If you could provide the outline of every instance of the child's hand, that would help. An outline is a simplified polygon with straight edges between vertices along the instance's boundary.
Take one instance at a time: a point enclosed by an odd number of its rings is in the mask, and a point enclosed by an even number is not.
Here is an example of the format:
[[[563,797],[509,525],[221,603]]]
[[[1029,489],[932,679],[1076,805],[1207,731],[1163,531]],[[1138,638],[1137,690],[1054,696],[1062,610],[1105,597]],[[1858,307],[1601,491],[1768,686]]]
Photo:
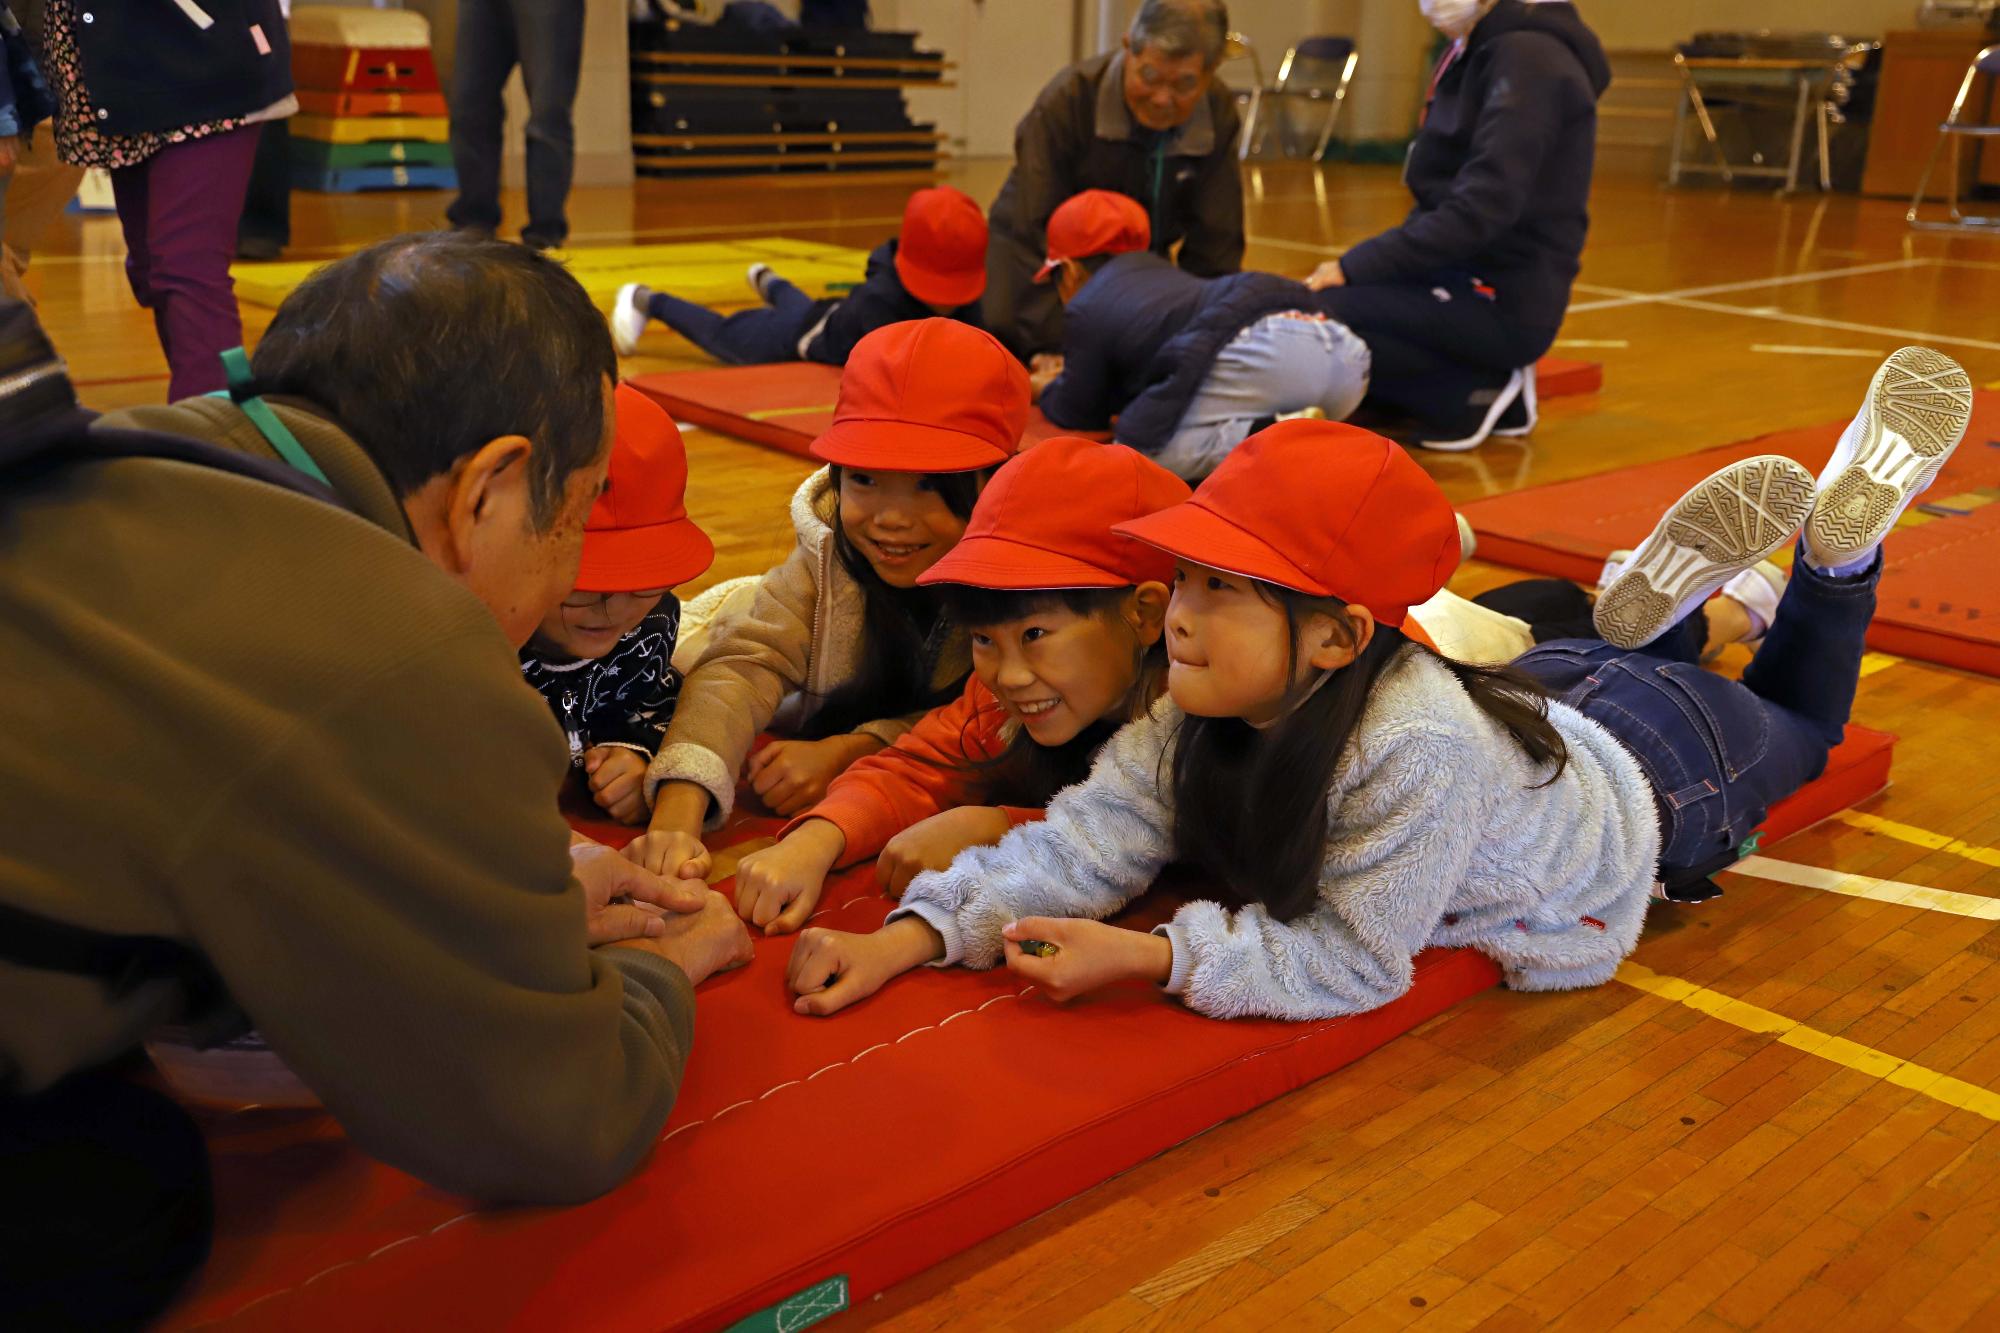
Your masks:
[[[1172,946],[1165,938],[1085,919],[1063,918],[1028,918],[1006,924],[1002,932],[1006,966],[1044,990],[1053,1000],[1066,1001],[1112,983],[1130,980],[1147,980],[1164,985],[1172,972]],[[1043,957],[1022,950],[1022,941],[1039,941],[1056,947],[1054,952]]]
[[[825,1016],[865,999],[894,977],[943,955],[943,940],[931,926],[917,918],[903,918],[867,935],[811,927],[802,932],[789,960],[787,985],[799,997],[794,1004],[795,1013]]]
[[[584,768],[594,800],[604,810],[620,823],[633,824],[644,822],[648,812],[644,797],[644,781],[649,765],[647,758],[626,747],[605,745],[591,748],[584,753]]]
[[[775,813],[788,817],[799,813],[822,798],[833,778],[859,757],[882,747],[879,739],[855,733],[815,741],[783,740],[770,743],[752,757],[745,772],[754,792]]]
[[[1038,401],[1046,388],[1063,374],[1064,359],[1060,354],[1039,353],[1032,358],[1030,368],[1031,401]]]
[[[659,875],[705,882],[712,865],[710,853],[698,837],[681,831],[656,828],[632,840],[621,850],[624,857]]]
[[[1320,291],[1332,287],[1347,285],[1344,272],[1338,260],[1330,260],[1322,263],[1304,281],[1306,286],[1313,291]]]
[[[8,175],[14,170],[18,162],[20,147],[20,139],[15,136],[0,136],[0,176]]]
[[[947,810],[916,823],[889,840],[878,859],[877,874],[888,896],[898,899],[913,877],[923,872],[945,870],[965,848],[996,844],[1012,826],[1005,812],[995,807],[967,806]]]
[[[749,854],[739,862],[736,873],[735,908],[740,917],[774,935],[797,931],[811,915],[822,894],[825,879],[845,848],[845,836],[827,820],[811,819],[777,844]]]

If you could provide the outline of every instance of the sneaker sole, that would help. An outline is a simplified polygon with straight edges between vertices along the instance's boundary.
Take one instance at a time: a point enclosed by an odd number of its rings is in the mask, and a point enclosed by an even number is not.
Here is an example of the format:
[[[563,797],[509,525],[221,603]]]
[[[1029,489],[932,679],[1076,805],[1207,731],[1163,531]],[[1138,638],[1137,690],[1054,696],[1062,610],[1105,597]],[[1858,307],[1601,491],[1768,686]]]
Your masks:
[[[1815,476],[1791,458],[1771,455],[1742,460],[1711,475],[1678,500],[1596,602],[1593,620],[1606,641],[1630,650],[1651,641],[1675,623],[1681,607],[1703,600],[1739,572],[1753,566],[1790,541],[1814,509]]]
[[[1928,488],[1965,432],[1973,405],[1972,385],[1966,372],[1950,357],[1923,347],[1905,347],[1892,354],[1875,373],[1859,416],[1862,432],[1853,460],[1824,487],[1806,529],[1807,546],[1819,565],[1836,565],[1852,560],[1885,538],[1911,498]]]
[[[639,313],[633,306],[631,298],[639,284],[629,283],[621,286],[616,295],[609,324],[615,350],[619,356],[630,356],[636,354],[639,336],[644,332],[645,320],[640,316],[636,328],[630,327],[633,317]]]
[[[1445,441],[1417,440],[1420,448],[1437,452],[1468,452],[1479,447],[1496,433],[1495,424],[1522,393],[1522,384],[1513,383],[1514,392],[1510,394],[1504,388],[1489,407],[1481,423],[1474,433],[1457,440]]]

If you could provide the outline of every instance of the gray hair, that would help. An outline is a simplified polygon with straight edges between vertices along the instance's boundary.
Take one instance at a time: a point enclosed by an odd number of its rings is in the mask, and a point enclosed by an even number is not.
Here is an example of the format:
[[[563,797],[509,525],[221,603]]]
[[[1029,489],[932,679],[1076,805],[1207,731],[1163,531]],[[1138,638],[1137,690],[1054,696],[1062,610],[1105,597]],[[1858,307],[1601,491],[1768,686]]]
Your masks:
[[[1133,19],[1127,33],[1130,49],[1135,53],[1149,48],[1170,59],[1199,54],[1206,69],[1214,69],[1222,59],[1228,31],[1228,12],[1222,0],[1144,0]]]

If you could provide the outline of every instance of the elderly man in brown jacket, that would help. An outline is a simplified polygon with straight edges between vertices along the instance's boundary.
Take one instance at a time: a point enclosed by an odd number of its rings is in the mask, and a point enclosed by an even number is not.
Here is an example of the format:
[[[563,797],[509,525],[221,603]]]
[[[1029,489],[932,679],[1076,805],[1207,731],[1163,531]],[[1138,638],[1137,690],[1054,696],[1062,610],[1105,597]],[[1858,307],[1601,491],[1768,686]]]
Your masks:
[[[1,1326],[129,1324],[159,1308],[204,1250],[206,1168],[184,1116],[104,1068],[171,1023],[216,1039],[254,1029],[362,1148],[441,1187],[484,1200],[567,1203],[608,1190],[644,1159],[674,1101],[692,1034],[695,982],[748,958],[748,937],[726,901],[699,883],[664,880],[568,830],[556,807],[567,756],[554,718],[521,679],[515,648],[572,585],[584,521],[607,472],[614,356],[605,324],[573,277],[522,247],[432,234],[390,240],[327,267],[281,307],[236,393],[87,420],[23,308],[0,306],[0,992]]]
[[[1045,230],[1049,217],[1064,200],[1087,189],[1117,190],[1147,206],[1154,252],[1178,256],[1179,267],[1197,276],[1212,277],[1239,271],[1245,246],[1242,192],[1236,147],[1241,125],[1232,92],[1214,76],[1226,42],[1228,15],[1222,0],[1144,0],[1119,50],[1069,66],[1045,87],[1016,129],[1014,167],[989,212],[988,283],[983,300],[984,325],[1024,361],[1061,348],[1062,308],[1052,284],[1032,281],[1046,258]]]

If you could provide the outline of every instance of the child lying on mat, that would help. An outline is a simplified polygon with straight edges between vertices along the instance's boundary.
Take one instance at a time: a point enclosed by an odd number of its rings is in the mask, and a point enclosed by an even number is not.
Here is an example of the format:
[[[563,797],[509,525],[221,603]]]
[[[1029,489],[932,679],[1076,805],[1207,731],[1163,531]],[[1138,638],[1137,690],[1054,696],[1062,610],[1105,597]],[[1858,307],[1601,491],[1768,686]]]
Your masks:
[[[746,276],[761,305],[728,316],[634,282],[617,293],[610,322],[618,354],[632,356],[649,320],[659,320],[723,362],[741,365],[805,360],[843,366],[862,336],[889,324],[933,316],[947,317],[977,326],[985,284],[986,216],[971,198],[948,186],[916,191],[907,203],[900,235],[881,244],[869,255],[863,282],[843,297],[814,300],[763,263],[752,264]]]
[[[1166,662],[1161,636],[1173,560],[1155,549],[1112,532],[1113,526],[1187,499],[1187,484],[1129,448],[1058,436],[1039,443],[1002,467],[978,500],[963,539],[919,579],[938,591],[946,616],[970,634],[973,674],[960,696],[927,715],[890,747],[858,761],[833,781],[825,797],[786,828],[777,844],[746,856],[737,870],[735,902],[739,915],[773,934],[797,930],[814,912],[831,869],[880,855],[880,878],[893,896],[921,870],[944,868],[964,847],[994,843],[1016,823],[1036,819],[1054,792],[1084,779],[1102,743],[1121,726],[1145,714],[1164,685]]]
[[[1176,580],[1166,623],[1170,696],[1110,741],[1087,782],[1056,797],[1046,819],[912,880],[886,926],[869,936],[808,929],[795,948],[789,975],[800,1013],[834,1013],[917,964],[1007,965],[1059,1000],[1122,980],[1151,979],[1209,1016],[1331,1017],[1381,1006],[1410,988],[1413,956],[1426,946],[1473,947],[1495,958],[1515,989],[1563,989],[1603,983],[1635,945],[1651,895],[1727,863],[1770,805],[1819,775],[1851,709],[1887,531],[1943,465],[1970,419],[1970,380],[1948,357],[1909,347],[1889,358],[1820,479],[1785,457],[1751,458],[1718,471],[1677,502],[1597,602],[1595,622],[1607,641],[1544,643],[1506,669],[1469,668],[1413,644],[1399,627],[1459,559],[1451,512],[1433,481],[1398,448],[1364,432],[1318,422],[1288,422],[1251,437],[1186,503],[1119,528],[1176,556]],[[1648,650],[1723,583],[1797,535],[1798,559],[1763,646],[1739,684]],[[1195,866],[1221,888],[1221,901],[1193,901],[1150,935],[1101,923],[1142,893],[1170,858]]]
[[[1191,481],[1205,475],[1259,424],[1282,415],[1308,413],[1341,420],[1359,404],[1367,386],[1370,361],[1368,348],[1345,327],[1314,312],[1313,295],[1302,283],[1273,274],[1244,272],[1203,280],[1148,249],[1150,227],[1144,207],[1116,191],[1092,190],[1074,196],[1055,209],[1047,229],[1048,258],[1036,281],[1055,280],[1065,309],[1062,357],[1037,359],[1035,379],[1043,412],[1056,426],[1081,432],[1115,428],[1115,437]]]
[[[811,447],[830,466],[803,482],[792,504],[799,543],[782,565],[731,590],[706,624],[689,629],[701,646],[676,715],[645,782],[654,803],[649,832],[625,849],[632,858],[662,874],[705,875],[708,863],[699,833],[728,817],[743,768],[755,793],[778,814],[794,815],[822,797],[831,779],[855,760],[893,741],[927,710],[959,693],[971,663],[966,636],[917,580],[959,540],[985,479],[1014,453],[1029,412],[1027,373],[990,334],[946,319],[894,324],[864,337],[843,373],[832,427]],[[768,727],[789,736],[750,754],[756,735]]]
[[[705,572],[714,558],[712,543],[687,515],[684,498],[688,467],[679,431],[663,409],[635,389],[621,384],[615,394],[615,435],[606,485],[587,518],[575,590],[544,619],[520,654],[523,676],[549,703],[568,740],[572,766],[588,783],[595,804],[622,823],[637,824],[646,818],[644,779],[675,707],[682,680],[672,665],[681,609],[671,589]]]

